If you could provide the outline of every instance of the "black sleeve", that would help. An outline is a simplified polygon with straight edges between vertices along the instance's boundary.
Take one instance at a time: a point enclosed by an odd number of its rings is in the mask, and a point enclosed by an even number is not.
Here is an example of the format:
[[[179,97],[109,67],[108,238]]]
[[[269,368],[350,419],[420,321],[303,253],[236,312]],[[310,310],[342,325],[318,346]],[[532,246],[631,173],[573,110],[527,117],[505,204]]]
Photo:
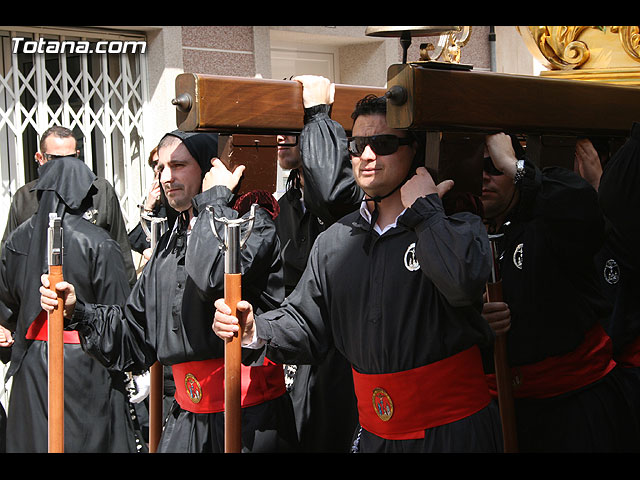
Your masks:
[[[640,267],[640,255],[637,244],[638,235],[640,234],[640,123],[636,122],[632,128],[631,136],[627,141],[613,156],[605,166],[601,179],[598,193],[600,205],[606,218],[617,232],[618,236],[625,244],[625,250],[635,265]]]
[[[107,181],[103,179],[97,179],[102,182],[93,185],[100,185],[99,193],[94,196],[93,201],[98,204],[95,205],[99,215],[97,224],[107,230],[112,238],[119,244],[123,258],[129,281],[131,287],[135,282],[137,276],[131,252],[131,245],[129,241],[126,225],[123,217],[120,203],[116,193],[112,185]]]
[[[269,359],[277,363],[310,364],[319,364],[333,345],[333,339],[328,317],[327,300],[319,280],[318,242],[312,248],[307,267],[294,291],[290,294],[280,308],[255,317],[256,330],[258,337],[266,342],[266,346],[263,352]]]
[[[329,118],[330,105],[320,105],[305,110],[305,124],[300,135],[300,147],[304,180],[304,201],[307,208],[328,226],[345,215],[357,209],[363,196],[353,177],[350,159],[347,149],[347,139],[343,126]]]
[[[203,300],[214,301],[219,298],[224,290],[224,253],[219,240],[214,233],[211,222],[213,218],[238,219],[238,212],[229,206],[233,196],[228,188],[220,186],[216,186],[196,196],[193,201],[197,214],[197,219],[191,230],[185,261],[185,265],[188,276],[194,281]],[[242,279],[243,298],[255,303],[255,309],[262,311],[274,308],[280,304],[284,298],[284,290],[282,278],[282,270],[279,254],[279,244],[274,221],[264,208],[258,207],[256,213],[252,228],[241,251],[240,260]],[[224,224],[217,222],[219,236],[224,237]],[[249,225],[245,224],[242,229],[243,237]],[[242,218],[248,218],[248,212]]]
[[[568,262],[582,262],[593,257],[602,246],[604,241],[604,219],[598,203],[598,194],[589,183],[573,171],[559,167],[548,167],[541,171],[526,161],[525,176],[520,187],[522,197],[519,208],[524,217],[540,223],[551,247],[559,257]]]
[[[0,264],[0,324],[12,332],[16,329],[19,306],[19,301],[17,293],[13,287],[17,283],[12,279],[17,271],[16,266],[12,264],[8,249],[5,244],[2,249]]]
[[[122,371],[140,371],[148,369],[156,360],[156,353],[148,338],[152,338],[152,332],[147,332],[146,314],[154,316],[155,312],[147,312],[144,293],[145,285],[148,281],[149,268],[145,268],[125,302],[109,304],[89,304],[78,300],[74,311],[73,318],[68,320],[66,327],[79,331],[82,348],[95,358],[107,368]],[[101,301],[120,297],[118,284],[106,287],[105,295],[101,296]]]
[[[150,247],[150,243],[145,232],[140,222],[136,226],[128,235],[129,242],[132,250],[138,253],[143,254],[144,250]]]
[[[414,230],[417,234],[416,251],[421,270],[453,306],[463,306],[475,304],[481,296],[490,273],[491,265],[490,247],[486,230],[480,217],[471,213],[463,212],[449,216],[445,214],[442,202],[436,193],[424,197],[418,198],[399,220],[404,225]]]

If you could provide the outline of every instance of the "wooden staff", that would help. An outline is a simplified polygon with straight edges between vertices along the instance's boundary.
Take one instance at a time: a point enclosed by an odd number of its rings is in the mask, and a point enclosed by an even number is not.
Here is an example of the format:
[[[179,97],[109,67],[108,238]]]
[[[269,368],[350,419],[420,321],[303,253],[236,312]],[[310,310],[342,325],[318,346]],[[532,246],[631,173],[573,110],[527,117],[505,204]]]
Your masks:
[[[157,450],[162,432],[163,417],[164,367],[160,362],[156,361],[150,368],[149,418],[149,452],[154,454]],[[159,238],[166,230],[166,217],[157,217],[146,215],[143,210],[141,215],[142,219],[141,225],[146,234],[152,250],[155,250]],[[149,227],[146,226],[145,220],[149,222]]]
[[[64,453],[64,344],[63,339],[64,317],[64,300],[58,291],[58,304],[53,311],[48,314],[48,453]],[[62,265],[63,261],[63,232],[61,223],[62,219],[55,213],[49,213],[48,243],[48,263],[49,267],[48,278],[52,289],[56,284],[63,281]]]
[[[494,357],[495,371],[501,420],[502,425],[504,448],[504,453],[514,453],[518,452],[512,378],[507,356],[506,334],[495,335]],[[487,302],[503,302],[502,285],[499,267],[499,257],[496,246],[496,241],[502,234],[489,235],[493,261],[491,281],[486,284]]]
[[[249,217],[230,220],[224,217],[216,218],[212,209],[208,209],[212,214],[210,219],[213,232],[220,242],[220,246],[225,252],[224,294],[225,302],[230,308],[232,315],[237,316],[237,303],[242,299],[241,282],[242,278],[240,253],[252,230],[257,205],[253,204]],[[225,453],[240,453],[242,448],[241,427],[241,367],[242,353],[241,342],[244,323],[240,320],[240,328],[238,333],[225,341],[225,372],[224,389],[225,437]],[[224,225],[224,238],[219,234],[216,225],[216,221]],[[241,239],[241,227],[248,222],[247,230]]]

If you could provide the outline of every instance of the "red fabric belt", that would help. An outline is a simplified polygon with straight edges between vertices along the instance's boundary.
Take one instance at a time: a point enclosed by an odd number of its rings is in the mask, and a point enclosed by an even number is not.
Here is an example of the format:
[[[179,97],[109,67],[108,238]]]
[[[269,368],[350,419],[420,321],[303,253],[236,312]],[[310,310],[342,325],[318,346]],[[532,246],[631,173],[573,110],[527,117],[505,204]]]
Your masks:
[[[512,367],[513,385],[513,394],[515,398],[548,398],[572,391],[588,385],[600,379],[610,372],[617,365],[612,356],[612,344],[610,338],[598,323],[586,333],[584,342],[573,352],[563,355],[550,357],[534,364]],[[487,379],[492,396],[497,397],[496,379],[494,374],[488,374]]]
[[[472,415],[488,405],[491,399],[486,382],[479,349],[475,346],[467,350],[437,362],[413,369],[390,374],[362,374],[353,370],[354,383],[358,406],[360,423],[368,431],[386,439],[413,439],[424,438],[425,429],[453,422]]]
[[[48,341],[48,315],[43,309],[30,326],[25,335],[25,339],[33,340]],[[78,332],[74,330],[63,330],[63,342],[67,344],[80,344],[80,341]]]
[[[224,358],[218,358],[201,361],[194,361],[177,364],[172,366],[172,370],[176,388],[175,399],[183,410],[195,413],[215,413],[224,411]],[[259,404],[278,397],[285,393],[284,376],[283,366],[266,361],[264,366],[254,367],[247,367],[241,364],[241,408]]]
[[[640,366],[640,336],[634,340],[634,341],[627,345],[624,349],[616,358],[617,364],[625,368],[634,367]]]

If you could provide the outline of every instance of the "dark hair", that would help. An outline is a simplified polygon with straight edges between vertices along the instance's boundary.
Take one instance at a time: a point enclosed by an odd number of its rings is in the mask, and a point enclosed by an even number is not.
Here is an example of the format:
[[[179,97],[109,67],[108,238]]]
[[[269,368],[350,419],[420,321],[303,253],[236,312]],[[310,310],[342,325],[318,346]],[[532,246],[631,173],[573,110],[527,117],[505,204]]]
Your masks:
[[[158,150],[158,145],[151,150],[151,151],[148,158],[148,165],[153,169],[155,168],[158,162],[158,160],[153,158],[154,157]]]
[[[75,139],[71,130],[65,127],[59,126],[52,126],[43,133],[39,144],[40,148],[40,152],[44,153],[45,147],[45,143],[46,139],[50,136],[54,136],[60,138],[66,138],[71,137]]]
[[[357,102],[354,110],[351,115],[354,122],[361,115],[370,115],[379,114],[386,115],[387,107],[387,102],[385,97],[378,97],[373,94],[368,94]]]

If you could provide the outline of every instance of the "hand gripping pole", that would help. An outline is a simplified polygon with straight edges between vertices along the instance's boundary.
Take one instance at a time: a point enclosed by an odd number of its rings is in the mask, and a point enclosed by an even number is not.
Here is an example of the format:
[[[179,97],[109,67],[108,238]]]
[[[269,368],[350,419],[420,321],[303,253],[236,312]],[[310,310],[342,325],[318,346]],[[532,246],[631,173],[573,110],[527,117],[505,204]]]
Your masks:
[[[224,217],[215,217],[213,207],[207,207],[211,214],[210,221],[212,230],[225,254],[224,294],[225,302],[230,308],[232,315],[237,316],[237,303],[242,299],[241,282],[242,274],[240,253],[250,235],[253,228],[257,205],[253,204],[248,218],[228,219]],[[241,342],[244,325],[240,318],[240,330],[234,337],[225,341],[225,378],[224,382],[225,442],[225,453],[240,453],[242,448],[241,431]],[[222,235],[218,230],[217,223],[223,224],[224,229]],[[246,232],[241,236],[242,227],[246,225]]]

